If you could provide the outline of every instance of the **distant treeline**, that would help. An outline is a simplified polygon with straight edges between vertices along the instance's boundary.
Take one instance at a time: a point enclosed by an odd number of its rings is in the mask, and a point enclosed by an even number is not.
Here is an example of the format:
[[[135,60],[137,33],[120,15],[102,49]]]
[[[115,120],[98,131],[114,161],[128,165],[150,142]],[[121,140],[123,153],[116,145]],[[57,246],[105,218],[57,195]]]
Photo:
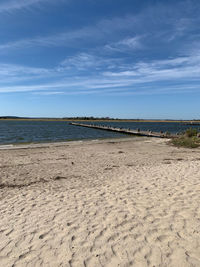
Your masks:
[[[95,117],[92,116],[88,117],[65,117],[62,119],[69,120],[119,120],[119,119],[107,117]]]
[[[107,117],[92,117],[94,116],[86,117],[71,117],[55,118],[38,117],[37,118],[35,117],[25,117],[9,116],[0,116],[0,119],[11,119],[16,120],[14,119],[18,120],[22,119],[23,120],[25,119],[30,120],[118,120],[120,119],[116,119]]]
[[[34,117],[26,117],[8,116],[0,116],[0,120],[37,120],[46,121],[50,120],[55,121],[59,120],[60,121],[64,120],[67,121],[67,120],[72,121],[113,121],[124,121],[143,122],[178,122],[189,123],[200,122],[200,119],[186,120],[182,120],[164,119],[124,119],[105,117],[98,117],[88,116],[78,117],[80,116],[74,117],[70,117],[56,118]]]
[[[20,117],[12,116],[1,116],[0,119],[20,119]]]

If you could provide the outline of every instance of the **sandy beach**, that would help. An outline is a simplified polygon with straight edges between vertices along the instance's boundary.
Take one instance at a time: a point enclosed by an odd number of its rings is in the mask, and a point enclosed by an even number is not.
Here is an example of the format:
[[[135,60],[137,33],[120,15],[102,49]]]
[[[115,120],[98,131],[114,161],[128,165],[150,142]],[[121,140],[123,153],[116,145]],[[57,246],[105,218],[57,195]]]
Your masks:
[[[173,267],[200,266],[200,149],[191,149],[177,148],[166,144],[167,140],[150,138],[126,138],[128,139],[100,140],[39,145],[15,146],[1,147],[0,152],[0,266],[4,267],[43,266],[55,267],[60,266],[67,267],[130,266],[143,267],[147,266],[162,267],[169,266]]]

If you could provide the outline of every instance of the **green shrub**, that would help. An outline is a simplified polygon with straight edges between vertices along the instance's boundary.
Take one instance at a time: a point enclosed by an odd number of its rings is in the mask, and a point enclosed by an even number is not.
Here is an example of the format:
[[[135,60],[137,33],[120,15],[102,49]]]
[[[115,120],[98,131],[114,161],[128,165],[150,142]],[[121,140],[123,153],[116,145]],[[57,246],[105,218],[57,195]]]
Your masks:
[[[196,131],[198,130],[194,128],[190,128],[186,130],[185,135],[187,137],[192,137],[197,136],[198,131]]]
[[[194,148],[199,147],[200,145],[200,140],[196,137],[187,137],[183,136],[181,137],[172,139],[171,142],[174,145],[178,147]]]

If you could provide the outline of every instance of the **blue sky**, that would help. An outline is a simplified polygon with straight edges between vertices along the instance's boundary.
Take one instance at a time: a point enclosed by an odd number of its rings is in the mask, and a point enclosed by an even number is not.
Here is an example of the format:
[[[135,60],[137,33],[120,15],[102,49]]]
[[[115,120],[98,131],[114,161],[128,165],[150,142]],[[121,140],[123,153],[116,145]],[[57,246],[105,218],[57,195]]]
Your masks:
[[[200,19],[200,0],[177,1],[164,0],[44,0],[0,0],[0,116],[7,115],[49,117],[80,116],[106,116],[122,118],[150,118],[195,119],[200,118]]]

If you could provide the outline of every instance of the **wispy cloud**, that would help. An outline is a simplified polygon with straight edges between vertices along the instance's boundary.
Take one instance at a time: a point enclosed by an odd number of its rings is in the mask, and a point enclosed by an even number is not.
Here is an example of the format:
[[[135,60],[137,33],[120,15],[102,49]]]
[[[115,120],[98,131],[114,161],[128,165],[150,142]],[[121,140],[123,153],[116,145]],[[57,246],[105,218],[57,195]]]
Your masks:
[[[111,58],[109,63],[109,58],[99,58],[99,62],[96,63],[96,57],[89,54],[79,54],[68,60],[64,60],[58,67],[51,69],[33,68],[22,66],[0,64],[0,93],[21,92],[37,92],[42,95],[65,94],[124,94],[144,94],[157,93],[161,94],[174,91],[183,92],[195,91],[199,90],[200,74],[200,56],[188,56],[169,59],[149,61],[143,61],[123,65],[124,70],[121,72],[121,65],[117,66],[117,61],[115,67],[112,71],[107,71],[101,66],[107,62],[108,66],[113,63]],[[90,69],[98,66],[97,71],[91,73]],[[5,77],[12,80],[6,83],[4,81]],[[47,76],[53,82],[45,82]],[[12,85],[12,81],[17,81],[19,85]],[[69,67],[69,62],[73,67],[72,72]],[[28,82],[25,86],[23,83],[24,81]],[[19,75],[22,80],[17,80]],[[84,68],[84,73],[81,72]]]
[[[51,90],[56,90],[61,89],[59,88],[65,89],[70,86],[70,88],[77,85],[77,83],[61,82],[60,82],[52,83],[43,83],[31,85],[27,85],[7,86],[0,86],[0,93],[20,92],[27,92]]]
[[[19,11],[25,9],[29,9],[32,7],[40,7],[44,4],[48,4],[50,3],[54,4],[61,3],[67,3],[71,1],[72,0],[55,0],[57,1],[51,0],[1,0],[0,7],[0,13],[7,12],[7,13],[11,13],[15,11]]]
[[[124,51],[131,50],[135,50],[139,49],[144,48],[144,46],[142,42],[141,43],[142,36],[134,36],[136,37],[126,38],[124,39],[114,43],[112,43],[105,45],[105,49],[112,51],[122,52]]]
[[[96,67],[101,64],[101,59],[98,58],[98,57],[91,54],[85,53],[80,53],[74,56],[71,56],[67,58],[61,62],[61,66],[68,68],[75,67],[77,69],[82,70],[87,69],[91,67]]]
[[[182,18],[178,10],[174,15],[172,7],[167,10],[160,6],[153,9],[149,8],[140,14],[102,20],[91,26],[84,26],[69,31],[65,30],[62,32],[45,36],[39,36],[0,44],[0,52],[7,53],[15,49],[23,49],[33,47],[50,47],[50,48],[71,46],[74,49],[63,49],[63,61],[50,68],[39,68],[15,65],[16,64],[0,64],[0,93],[19,92],[30,92],[42,95],[77,94],[138,94],[165,93],[174,91],[183,92],[194,90],[198,90],[198,84],[200,81],[200,54],[198,48],[199,42],[195,39],[197,45],[194,51],[194,41],[190,46],[187,51],[183,49],[181,42],[176,42],[177,39],[185,35],[189,30],[191,25],[194,25],[199,19],[191,19],[187,18],[187,14]],[[25,1],[8,1],[7,4],[0,4],[0,11],[4,9],[21,8],[49,0],[29,0]],[[175,42],[174,49],[170,50],[173,42]],[[163,20],[163,16],[169,18],[168,20]],[[159,51],[160,44],[164,45]],[[160,20],[162,25],[158,25]],[[185,84],[183,87],[183,80]],[[154,57],[159,59],[155,60]]]
[[[53,95],[63,95],[64,93],[65,92],[59,91],[52,91],[42,92],[44,91],[40,92],[42,91],[36,91],[38,92],[34,92],[31,94],[38,95],[48,96]]]
[[[97,47],[101,46],[109,50],[117,50],[115,51],[124,50],[131,50],[138,49],[143,47],[142,40],[146,35],[141,36],[137,35],[132,37],[125,37],[117,41],[113,42],[113,38],[116,39],[120,39],[120,34],[118,38],[119,30],[114,23],[114,19],[113,19],[109,21],[101,21],[95,25],[91,26],[87,26],[76,29],[69,31],[65,30],[59,33],[49,35],[45,36],[38,36],[31,38],[21,39],[5,43],[0,43],[0,51],[5,53],[11,50],[30,48],[34,47],[34,49],[38,47],[67,47],[74,46],[74,44],[81,41],[83,45],[88,46],[86,45]],[[124,24],[124,27],[131,35],[132,29],[134,26],[131,15],[130,17],[121,18],[122,23]],[[105,24],[103,29],[100,25]],[[107,44],[104,45],[106,39]]]
[[[50,70],[43,68],[37,68],[24,66],[11,64],[6,64],[0,63],[0,75],[10,76],[21,75],[29,74],[34,75],[43,75],[50,72],[48,71]]]
[[[12,49],[22,49],[34,47],[61,47],[74,46],[74,44],[80,45],[80,41],[86,47],[87,45],[95,47],[103,46],[112,51],[140,49],[144,47],[143,39],[148,36],[146,40],[149,44],[154,37],[159,43],[161,35],[167,40],[172,39],[174,40],[176,36],[186,33],[189,26],[194,25],[196,22],[197,18],[190,20],[186,18],[182,18],[179,13],[175,14],[172,8],[167,8],[164,6],[154,6],[154,8],[147,8],[141,13],[119,17],[115,17],[108,19],[102,19],[93,25],[79,27],[69,31],[64,29],[58,33],[45,36],[37,36],[29,38],[15,40],[11,42],[0,43],[0,50],[4,50],[4,54]],[[26,6],[30,6],[36,3],[41,3],[53,0],[13,0],[0,5],[0,12],[7,9],[18,8],[22,8]],[[167,21],[160,18],[168,17]],[[168,31],[166,33],[166,23]],[[149,37],[151,32],[151,38]],[[166,34],[165,38],[163,34]]]
[[[95,28],[89,27],[86,27],[72,31],[63,31],[63,32],[50,35],[46,36],[38,36],[36,37],[23,39],[6,43],[2,44],[0,44],[0,48],[4,53],[9,51],[13,49],[22,49],[34,47],[34,48],[39,47],[61,47],[72,46],[75,41],[78,41],[83,40],[87,41],[93,36],[95,40],[102,37],[101,32],[95,32]]]
[[[122,60],[119,58],[112,58],[104,56],[101,56],[93,53],[79,53],[75,55],[68,57],[64,60],[63,60],[58,68],[60,70],[71,69],[75,69],[81,71],[89,71],[90,69],[90,72],[97,71],[109,69],[113,69],[119,66],[119,64],[122,64]]]
[[[30,80],[31,81],[41,79],[45,79],[49,77],[53,74],[54,70],[50,69],[41,68],[37,68],[19,65],[13,64],[5,64],[1,63],[0,66],[0,85],[3,84],[12,84],[18,82],[26,81]]]
[[[106,72],[103,74],[107,77],[123,77],[134,78],[136,82],[142,82],[165,81],[173,79],[200,79],[200,57],[195,57],[191,56],[185,57],[180,57],[172,59],[152,61],[146,62],[139,62],[135,64],[130,64],[126,71],[112,72]]]
[[[8,12],[15,10],[18,10],[29,7],[30,6],[37,5],[35,4],[47,2],[47,0],[5,0],[7,1],[2,1],[0,4],[0,13],[5,12],[5,11]]]

